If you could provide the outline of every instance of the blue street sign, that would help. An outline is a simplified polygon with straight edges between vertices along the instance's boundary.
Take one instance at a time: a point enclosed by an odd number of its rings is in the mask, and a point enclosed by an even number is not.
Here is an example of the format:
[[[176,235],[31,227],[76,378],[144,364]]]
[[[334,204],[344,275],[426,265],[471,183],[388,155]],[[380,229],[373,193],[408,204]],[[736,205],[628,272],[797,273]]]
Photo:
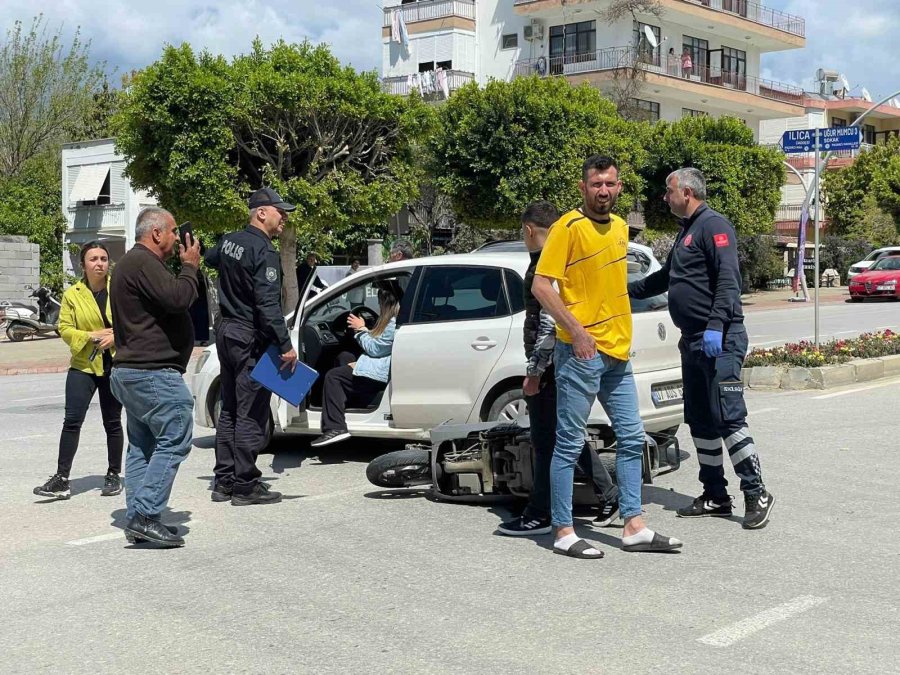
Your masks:
[[[835,127],[828,128],[792,131],[786,131],[782,138],[782,148],[785,153],[803,153],[815,151],[815,132],[819,132],[819,151],[852,150],[859,148],[861,139],[860,129],[856,127]]]

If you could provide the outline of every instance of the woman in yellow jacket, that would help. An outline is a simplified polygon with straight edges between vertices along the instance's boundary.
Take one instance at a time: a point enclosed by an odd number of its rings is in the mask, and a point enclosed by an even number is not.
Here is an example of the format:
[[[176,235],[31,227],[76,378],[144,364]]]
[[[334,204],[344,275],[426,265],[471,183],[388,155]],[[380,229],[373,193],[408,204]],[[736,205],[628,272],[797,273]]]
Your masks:
[[[110,388],[110,373],[114,348],[114,340],[109,299],[109,253],[103,242],[93,241],[83,245],[80,256],[84,277],[66,290],[62,299],[59,320],[59,331],[62,338],[70,347],[72,356],[66,382],[65,397],[65,415],[60,439],[57,471],[45,484],[34,489],[34,494],[55,499],[68,499],[71,495],[68,478],[78,446],[81,427],[94,394],[98,389],[103,422],[107,437],[108,469],[101,494],[105,496],[118,495],[123,490],[120,477],[123,447],[123,433],[121,421],[122,406],[113,395]]]

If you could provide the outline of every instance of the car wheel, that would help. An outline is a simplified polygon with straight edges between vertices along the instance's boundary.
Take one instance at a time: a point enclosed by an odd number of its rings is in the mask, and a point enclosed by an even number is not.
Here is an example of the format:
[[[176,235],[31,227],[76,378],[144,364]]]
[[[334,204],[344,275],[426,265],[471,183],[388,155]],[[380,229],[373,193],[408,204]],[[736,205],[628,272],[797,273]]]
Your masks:
[[[485,421],[507,423],[514,422],[520,415],[527,414],[527,410],[524,393],[520,387],[506,392],[497,397],[489,408]]]
[[[222,409],[222,398],[217,387],[215,401],[212,407],[212,420],[215,427],[218,427],[218,422]],[[270,445],[274,435],[274,420],[269,409],[266,428],[265,447]]]

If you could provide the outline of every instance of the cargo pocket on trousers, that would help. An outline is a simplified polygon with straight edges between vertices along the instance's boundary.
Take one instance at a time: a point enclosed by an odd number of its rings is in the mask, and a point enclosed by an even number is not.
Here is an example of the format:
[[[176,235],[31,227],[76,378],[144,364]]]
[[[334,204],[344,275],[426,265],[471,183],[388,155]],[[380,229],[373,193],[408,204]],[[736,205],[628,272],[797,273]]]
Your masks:
[[[728,381],[719,383],[719,400],[722,419],[725,423],[743,420],[747,414],[747,410],[744,399],[744,384],[740,381]]]

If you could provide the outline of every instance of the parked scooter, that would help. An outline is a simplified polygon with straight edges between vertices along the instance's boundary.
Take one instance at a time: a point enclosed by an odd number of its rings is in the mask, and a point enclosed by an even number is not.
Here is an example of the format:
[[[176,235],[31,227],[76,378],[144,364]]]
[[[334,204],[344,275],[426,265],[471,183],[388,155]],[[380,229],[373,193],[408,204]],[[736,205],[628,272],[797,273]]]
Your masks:
[[[369,462],[366,473],[368,480],[379,487],[402,488],[431,485],[435,498],[449,501],[480,502],[527,498],[534,484],[534,453],[528,428],[514,424],[481,423],[470,425],[443,425],[431,430],[431,445],[408,445],[406,449],[382,455]],[[675,427],[664,433],[646,434],[643,455],[643,481],[651,484],[655,476],[679,468],[681,456]],[[589,443],[611,474],[615,478],[615,439],[610,428],[601,426],[588,428]],[[595,505],[597,499],[590,481],[577,473],[573,503],[577,505]]]
[[[24,310],[33,308],[26,308],[6,307],[5,312],[5,318],[7,322],[6,333],[11,342],[19,342],[30,336],[53,334],[59,335],[58,322],[61,305],[47,287],[40,287],[36,290],[27,287],[33,291],[30,296],[37,299],[37,310],[26,314]]]

